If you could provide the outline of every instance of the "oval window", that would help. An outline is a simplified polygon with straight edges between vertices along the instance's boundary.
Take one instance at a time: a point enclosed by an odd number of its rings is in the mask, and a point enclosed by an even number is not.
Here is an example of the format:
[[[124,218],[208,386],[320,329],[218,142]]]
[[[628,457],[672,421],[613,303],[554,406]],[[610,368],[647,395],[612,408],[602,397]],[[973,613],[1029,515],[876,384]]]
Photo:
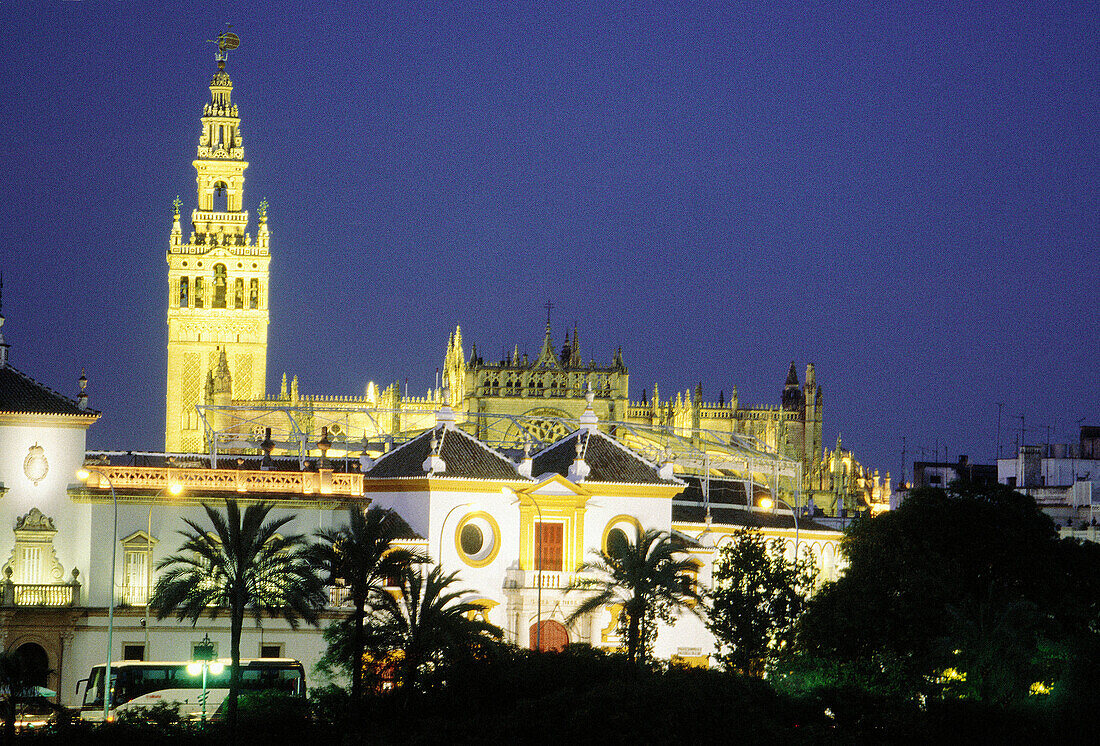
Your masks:
[[[500,548],[500,529],[495,520],[487,513],[480,511],[466,515],[458,526],[455,535],[455,548],[463,562],[473,567],[485,567],[496,558]]]
[[[480,552],[484,545],[484,535],[480,527],[472,523],[468,523],[463,527],[460,540],[463,552],[468,555],[476,555]]]

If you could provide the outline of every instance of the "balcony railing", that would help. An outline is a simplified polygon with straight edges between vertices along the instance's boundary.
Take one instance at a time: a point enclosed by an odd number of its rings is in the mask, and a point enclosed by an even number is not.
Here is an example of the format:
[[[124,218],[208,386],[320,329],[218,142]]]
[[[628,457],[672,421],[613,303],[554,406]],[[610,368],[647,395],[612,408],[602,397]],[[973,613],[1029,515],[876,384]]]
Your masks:
[[[144,606],[149,595],[149,590],[144,586],[123,585],[116,587],[116,605],[137,607],[138,606]]]
[[[327,587],[328,603],[328,607],[339,607],[347,605],[351,605],[350,594],[350,590],[346,585],[338,584]]]
[[[507,575],[506,582],[510,587],[534,589],[540,587],[540,575],[541,577],[541,588],[545,590],[563,590],[567,588],[573,583],[588,577],[596,577],[588,573],[545,571],[540,572],[519,570],[510,570]]]
[[[363,492],[361,474],[333,473],[329,471],[309,472],[259,471],[235,469],[174,468],[129,466],[89,466],[90,475],[87,480],[88,487],[106,489],[109,481],[117,489],[129,488],[159,490],[177,484],[186,492],[212,490],[246,492],[360,496]]]
[[[76,606],[79,601],[79,584],[27,584],[6,582],[3,586],[3,606],[32,607],[57,607]]]

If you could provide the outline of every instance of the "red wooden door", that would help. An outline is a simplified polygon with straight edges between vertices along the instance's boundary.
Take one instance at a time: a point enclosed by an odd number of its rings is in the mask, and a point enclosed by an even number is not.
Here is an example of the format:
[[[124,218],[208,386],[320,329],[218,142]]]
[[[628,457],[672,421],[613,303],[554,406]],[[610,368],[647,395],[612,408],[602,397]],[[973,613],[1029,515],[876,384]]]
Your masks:
[[[530,637],[529,645],[530,649],[559,652],[569,643],[569,636],[566,627],[557,621],[545,620],[540,623],[532,624],[529,631]],[[539,630],[541,626],[541,648]]]

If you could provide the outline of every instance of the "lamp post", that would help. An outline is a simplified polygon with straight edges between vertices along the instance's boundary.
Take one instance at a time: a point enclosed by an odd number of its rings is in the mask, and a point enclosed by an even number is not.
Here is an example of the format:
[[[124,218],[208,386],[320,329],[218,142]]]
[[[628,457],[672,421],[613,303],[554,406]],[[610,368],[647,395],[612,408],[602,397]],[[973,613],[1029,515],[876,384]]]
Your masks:
[[[144,609],[144,651],[146,660],[150,660],[149,632],[150,622],[150,601],[152,586],[152,543],[151,522],[153,505],[150,501],[148,512],[147,535],[147,555],[145,600]],[[159,494],[166,492],[174,497],[182,493],[183,487],[177,482],[173,482]]]
[[[213,659],[214,646],[207,632],[202,640],[195,648],[193,661],[187,665],[187,672],[193,676],[202,675],[202,689],[200,697],[201,707],[201,721],[204,726],[207,720],[208,674],[219,675],[224,671],[224,664]]]
[[[113,509],[113,527],[111,549],[111,568],[109,583],[108,630],[104,687],[104,703],[103,716],[105,723],[108,719],[111,696],[111,671],[113,644],[114,604],[114,594],[116,558],[118,539],[118,509],[117,496],[111,480],[102,470],[85,468],[78,470],[77,475],[81,481],[87,481],[93,472],[101,479],[106,481],[111,492]]]
[[[440,527],[439,546],[439,555],[438,564],[442,565],[443,539],[446,522],[453,513],[460,508],[465,507],[469,507],[473,505],[473,503],[468,502],[455,505],[448,511],[443,520]]]
[[[798,558],[799,536],[799,531],[797,513],[788,503],[777,497],[773,499],[765,497],[761,500],[760,505],[765,509],[772,509],[776,503],[782,504],[791,511],[794,522],[795,532],[794,555],[794,559],[797,567]]]

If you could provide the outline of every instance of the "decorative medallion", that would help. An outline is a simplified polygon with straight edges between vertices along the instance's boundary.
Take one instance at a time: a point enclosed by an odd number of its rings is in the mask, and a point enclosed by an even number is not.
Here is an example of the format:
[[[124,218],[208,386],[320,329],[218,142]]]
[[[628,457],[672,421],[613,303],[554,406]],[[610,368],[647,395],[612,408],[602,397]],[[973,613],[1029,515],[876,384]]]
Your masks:
[[[49,470],[49,465],[45,455],[44,448],[37,443],[30,447],[27,455],[24,460],[23,465],[24,472],[27,478],[36,486],[45,478]]]

